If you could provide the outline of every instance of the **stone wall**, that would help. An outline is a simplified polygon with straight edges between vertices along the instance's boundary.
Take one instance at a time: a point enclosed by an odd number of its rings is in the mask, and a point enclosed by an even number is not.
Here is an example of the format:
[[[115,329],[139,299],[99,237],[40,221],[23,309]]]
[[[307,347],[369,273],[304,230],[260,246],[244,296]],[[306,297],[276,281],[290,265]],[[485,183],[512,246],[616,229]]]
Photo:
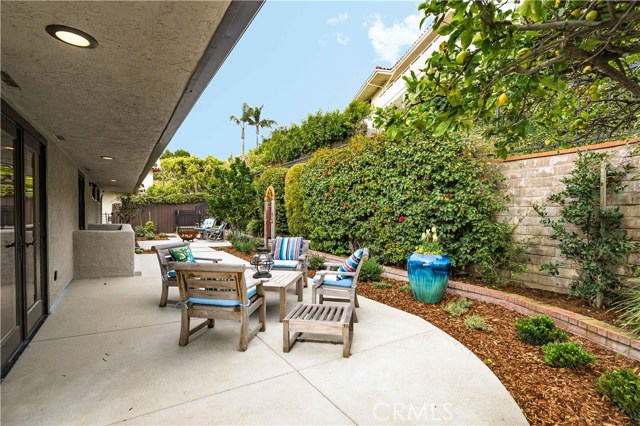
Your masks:
[[[575,148],[558,152],[540,153],[510,158],[500,164],[499,168],[505,177],[504,189],[511,199],[508,205],[508,210],[499,215],[499,220],[516,225],[513,238],[518,242],[529,241],[533,244],[523,258],[528,271],[519,275],[516,280],[528,286],[567,294],[571,280],[578,274],[573,264],[567,264],[559,270],[559,275],[555,277],[539,271],[540,265],[555,260],[563,261],[555,242],[549,239],[550,229],[541,227],[539,217],[532,207],[535,204],[548,204],[548,212],[552,218],[558,215],[558,206],[546,202],[547,196],[560,192],[565,186],[559,181],[573,169],[577,154]],[[640,181],[627,181],[628,186],[624,193],[617,195],[610,195],[607,200],[607,207],[619,207],[624,214],[623,226],[634,240],[640,241]],[[581,148],[609,152],[613,162],[626,160],[640,167],[640,138],[631,141],[607,143]],[[640,265],[640,257],[634,256],[628,260],[636,266]],[[621,269],[617,273],[627,277],[629,272]]]

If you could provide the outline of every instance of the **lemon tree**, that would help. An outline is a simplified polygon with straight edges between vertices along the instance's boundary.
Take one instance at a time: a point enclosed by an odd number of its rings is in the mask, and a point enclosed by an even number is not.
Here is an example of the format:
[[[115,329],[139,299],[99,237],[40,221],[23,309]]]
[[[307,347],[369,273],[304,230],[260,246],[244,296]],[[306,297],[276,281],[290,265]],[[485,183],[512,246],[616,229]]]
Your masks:
[[[407,87],[404,109],[378,110],[376,124],[386,128],[390,137],[399,139],[409,126],[415,130],[441,136],[468,130],[479,123],[485,124],[485,135],[495,139],[499,155],[505,156],[508,150],[535,133],[544,133],[554,140],[573,140],[592,137],[595,133],[605,137],[621,130],[637,130],[640,113],[640,1],[619,1],[533,0],[496,2],[492,0],[428,0],[418,6],[425,16],[423,22],[432,22],[432,28],[445,38],[420,71],[405,78]]]

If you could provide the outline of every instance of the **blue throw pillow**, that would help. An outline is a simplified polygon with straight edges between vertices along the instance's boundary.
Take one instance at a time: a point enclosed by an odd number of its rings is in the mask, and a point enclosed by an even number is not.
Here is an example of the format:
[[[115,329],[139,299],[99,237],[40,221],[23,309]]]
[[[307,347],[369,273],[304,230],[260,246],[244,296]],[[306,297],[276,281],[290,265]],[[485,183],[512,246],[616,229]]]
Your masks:
[[[183,247],[171,248],[168,250],[172,257],[174,261],[179,262],[190,262],[195,263],[196,261],[189,247],[184,245]]]
[[[357,268],[362,258],[363,254],[363,249],[358,249],[348,258],[344,261],[342,265],[338,268],[338,272],[354,272]],[[337,275],[338,280],[342,279],[349,278],[349,276],[343,275]]]

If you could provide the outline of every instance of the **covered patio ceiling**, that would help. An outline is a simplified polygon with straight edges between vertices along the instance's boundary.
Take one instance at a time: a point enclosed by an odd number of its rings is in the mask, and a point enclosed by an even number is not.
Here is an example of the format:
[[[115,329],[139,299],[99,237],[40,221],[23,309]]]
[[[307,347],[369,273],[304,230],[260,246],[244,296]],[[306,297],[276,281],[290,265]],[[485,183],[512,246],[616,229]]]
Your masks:
[[[48,2],[2,1],[1,15],[2,37],[2,98],[29,121],[46,139],[57,142],[64,152],[103,189],[121,192],[134,192],[203,91],[261,7],[263,1],[137,2],[84,2],[52,1]],[[74,47],[56,40],[45,31],[45,27],[55,24],[76,28],[94,37],[99,45],[90,49]],[[106,161],[102,156],[113,157]]]

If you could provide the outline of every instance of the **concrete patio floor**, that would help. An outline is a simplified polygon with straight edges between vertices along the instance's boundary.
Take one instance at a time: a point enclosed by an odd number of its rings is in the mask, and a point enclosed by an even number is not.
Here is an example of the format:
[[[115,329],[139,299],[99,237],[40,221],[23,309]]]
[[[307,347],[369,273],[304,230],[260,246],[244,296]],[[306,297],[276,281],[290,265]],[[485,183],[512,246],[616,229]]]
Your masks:
[[[171,307],[159,308],[160,286],[156,255],[137,255],[143,275],[137,277],[74,280],[63,298],[1,385],[1,424],[6,425],[66,424],[393,424],[528,425],[518,406],[492,372],[474,355],[454,339],[422,319],[364,298],[360,298],[351,358],[343,359],[341,345],[299,342],[286,354],[282,352],[282,325],[277,321],[278,294],[267,292],[267,330],[250,341],[247,352],[236,352],[239,324],[227,321],[217,321],[214,329],[205,329],[192,337],[187,347],[179,347],[180,311]],[[196,242],[191,246],[196,256],[218,258],[235,262],[244,262],[225,253],[212,251],[210,242]],[[288,297],[288,310],[295,306],[297,300],[292,289]],[[304,293],[304,302],[310,302],[310,287]],[[177,290],[171,289],[170,298],[177,299]]]

